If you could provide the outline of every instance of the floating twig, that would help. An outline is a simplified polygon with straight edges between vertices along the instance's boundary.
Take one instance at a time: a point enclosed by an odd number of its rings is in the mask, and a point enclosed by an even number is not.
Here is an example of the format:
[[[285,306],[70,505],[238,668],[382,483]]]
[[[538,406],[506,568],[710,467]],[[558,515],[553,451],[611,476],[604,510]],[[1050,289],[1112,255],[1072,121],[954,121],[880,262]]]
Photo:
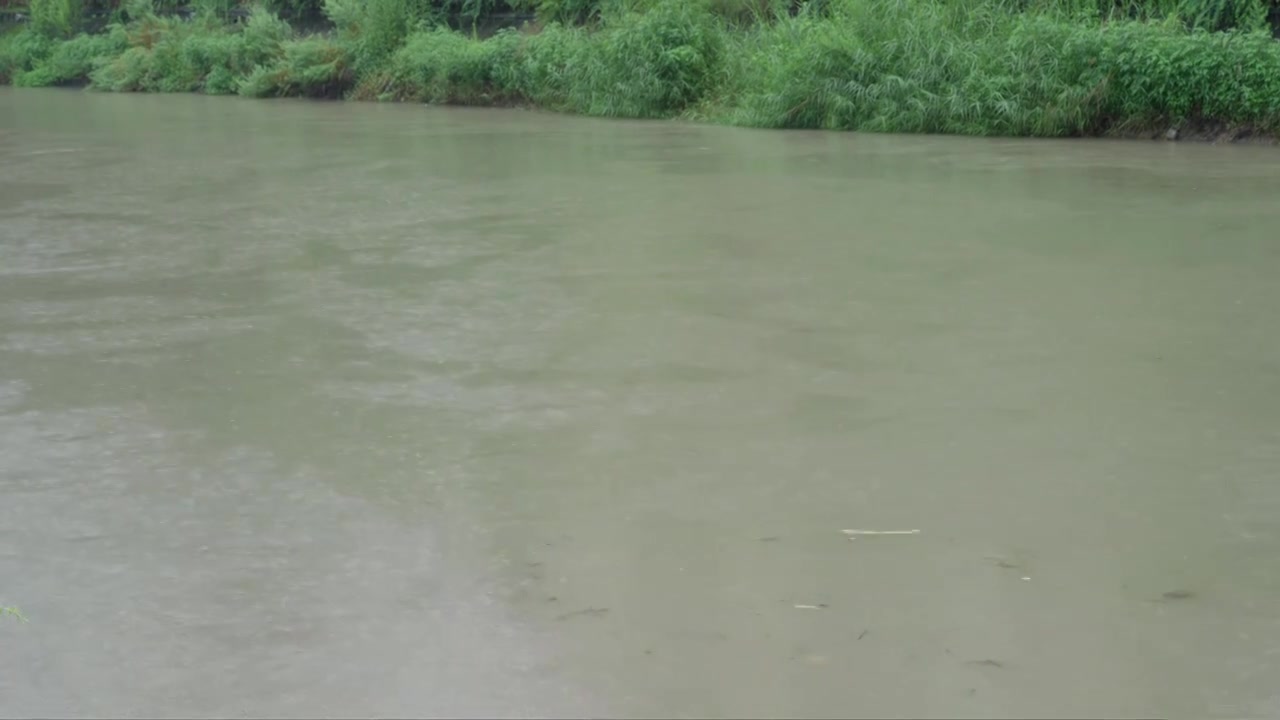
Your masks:
[[[581,616],[601,616],[609,613],[609,608],[590,607],[556,616],[555,620],[562,621]]]
[[[874,530],[852,529],[845,529],[841,532],[851,537],[864,536],[897,535],[914,535],[922,532],[918,529],[900,530]]]

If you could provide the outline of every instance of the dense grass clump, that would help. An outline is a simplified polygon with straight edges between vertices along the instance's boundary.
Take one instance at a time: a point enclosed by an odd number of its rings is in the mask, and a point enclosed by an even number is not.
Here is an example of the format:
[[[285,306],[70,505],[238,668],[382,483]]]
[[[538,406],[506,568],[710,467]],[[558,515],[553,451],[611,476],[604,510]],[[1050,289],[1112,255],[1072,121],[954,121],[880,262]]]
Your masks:
[[[1280,3],[1275,0],[1016,0],[1018,8],[1054,13],[1064,17],[1093,17],[1114,20],[1162,20],[1173,18],[1186,28],[1212,31],[1233,29],[1246,30],[1261,30],[1274,20],[1280,20],[1275,14],[1280,8]]]
[[[1267,132],[1280,131],[1280,45],[1265,32],[1194,33],[1189,35],[1170,28],[1150,25],[1128,24],[1103,29],[1102,51],[1096,61],[1104,68],[1107,85],[1105,116],[1114,124],[1147,125],[1164,121],[1249,124]]]
[[[1177,23],[1080,22],[1045,13],[1009,13],[989,3],[960,1],[944,4],[927,0],[867,0],[841,3],[829,18],[800,17],[776,23],[744,39],[732,73],[734,94],[725,113],[731,122],[750,126],[1001,135],[1068,136],[1216,121],[1276,130],[1280,84],[1280,46],[1264,33],[1187,31]]]
[[[6,32],[0,32],[0,83],[5,84],[15,83],[22,74],[45,62],[56,46],[55,40],[27,30],[14,29]]]
[[[475,104],[488,105],[525,100],[517,59],[521,39],[516,33],[505,32],[486,42],[479,42],[447,29],[437,28],[412,34],[406,42],[391,58],[384,72],[374,75],[364,88],[365,95],[381,98],[443,104]]]
[[[116,26],[106,33],[99,35],[80,35],[61,43],[54,44],[48,52],[26,69],[16,74],[12,81],[15,85],[36,87],[41,86],[76,85],[86,83],[99,58],[112,57],[127,48],[127,38],[123,28]]]
[[[31,27],[39,34],[55,38],[63,38],[70,37],[78,31],[83,21],[84,7],[82,0],[31,0],[28,6]]]
[[[243,95],[258,97],[283,97],[290,96],[324,98],[340,98],[352,86],[353,78],[348,50],[343,46],[323,37],[307,37],[282,43],[277,57],[267,64],[259,64],[238,82],[238,91]]]
[[[1057,135],[1082,133],[1097,123],[1100,95],[1106,91],[1103,72],[1076,46],[1096,40],[1080,27],[1046,18],[1010,15],[990,5],[974,2],[936,3],[925,0],[878,0],[874,2],[845,3],[829,18],[798,17],[763,29],[745,42],[734,73],[736,96],[728,116],[732,122],[750,126],[1009,135]]]
[[[1280,46],[1265,28],[1271,0],[1012,0],[607,0],[575,5],[576,0],[547,0],[537,6],[554,17],[588,19],[588,26],[553,23],[483,37],[448,29],[434,0],[323,0],[332,31],[302,37],[274,13],[259,7],[240,23],[211,8],[190,19],[158,16],[146,0],[131,0],[119,19],[99,34],[63,37],[59,29],[33,25],[0,36],[0,81],[23,85],[90,84],[94,89],[367,99],[481,105],[524,104],[577,113],[625,117],[687,117],[756,127],[1045,136],[1133,133],[1184,125],[1280,133]]]
[[[671,117],[699,102],[718,82],[725,49],[725,31],[711,15],[679,0],[664,0],[645,13],[631,12],[612,17],[594,32],[552,24],[536,35],[507,31],[483,41],[441,28],[421,30],[410,35],[379,71],[367,74],[358,91],[359,97],[461,104],[534,104],[583,114],[631,117]]]
[[[288,25],[273,15],[261,10],[253,14],[242,28],[233,28],[208,15],[191,20],[146,16],[124,28],[116,26],[111,33],[123,33],[126,42],[122,52],[102,60],[89,76],[95,88],[117,91],[190,92],[200,91],[212,94],[228,94],[237,91],[239,79],[280,54],[281,44],[293,35]]]
[[[661,117],[676,114],[698,102],[718,83],[726,44],[726,33],[715,17],[694,3],[677,0],[665,0],[643,14],[631,12],[614,19],[589,42],[581,45],[573,66],[577,75],[569,90],[570,105],[577,111],[593,115],[636,117]]]

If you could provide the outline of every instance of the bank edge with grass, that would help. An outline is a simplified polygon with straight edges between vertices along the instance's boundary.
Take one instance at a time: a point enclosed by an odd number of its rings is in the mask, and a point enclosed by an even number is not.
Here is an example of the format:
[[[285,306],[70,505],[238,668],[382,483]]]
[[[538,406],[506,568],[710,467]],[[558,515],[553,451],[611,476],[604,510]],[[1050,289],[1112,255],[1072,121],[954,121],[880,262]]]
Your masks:
[[[192,92],[269,97],[308,97],[492,106],[522,105],[586,115],[643,118],[682,118],[754,127],[1045,137],[1185,133],[1275,138],[1280,131],[1280,46],[1268,25],[1272,9],[1266,0],[1212,0],[1232,11],[1207,22],[1154,5],[1145,12],[1109,12],[1080,1],[930,0],[831,0],[778,3],[748,0],[726,11],[726,0],[615,0],[585,14],[561,3],[540,22],[486,36],[450,28],[428,0],[325,0],[320,8],[330,27],[319,33],[300,33],[275,10],[258,5],[243,19],[231,18],[226,6],[207,5],[188,17],[161,14],[149,0],[127,0],[99,33],[76,32],[74,10],[34,12],[42,4],[73,3],[77,0],[32,0],[31,21],[0,36],[0,81],[21,86],[81,85],[103,91]]]

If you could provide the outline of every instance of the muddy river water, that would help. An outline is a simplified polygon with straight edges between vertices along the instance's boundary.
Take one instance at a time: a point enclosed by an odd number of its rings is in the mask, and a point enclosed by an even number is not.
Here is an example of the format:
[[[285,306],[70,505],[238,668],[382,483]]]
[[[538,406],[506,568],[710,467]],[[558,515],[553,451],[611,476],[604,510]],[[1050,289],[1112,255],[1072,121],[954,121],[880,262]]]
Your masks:
[[[28,622],[0,616],[0,716],[898,716],[1270,718],[1280,715],[1280,149],[1137,142],[993,140],[774,132],[501,111],[0,89],[0,604],[20,607]],[[919,530],[909,534],[849,535],[842,530]]]

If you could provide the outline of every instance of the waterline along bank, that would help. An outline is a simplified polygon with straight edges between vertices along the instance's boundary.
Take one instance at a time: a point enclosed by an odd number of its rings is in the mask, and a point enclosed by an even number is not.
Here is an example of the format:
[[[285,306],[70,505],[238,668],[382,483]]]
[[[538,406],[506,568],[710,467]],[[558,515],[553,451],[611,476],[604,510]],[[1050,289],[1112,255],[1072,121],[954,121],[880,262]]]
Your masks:
[[[764,0],[549,0],[503,3],[481,0],[328,0],[310,7],[307,0],[243,9],[222,0],[205,0],[181,15],[145,0],[102,9],[106,22],[87,33],[86,7],[75,0],[34,0],[0,38],[0,82],[23,86],[83,85],[96,90],[288,96],[471,105],[520,105],[588,115],[645,118],[680,118],[754,127],[1023,136],[1151,135],[1274,138],[1280,128],[1280,43],[1273,38],[1276,9],[1270,0],[1145,0],[1113,4],[1112,0],[833,0],[773,3]],[[534,11],[538,20],[490,34],[474,31],[484,11]],[[459,11],[470,12],[471,27],[456,29]]]

